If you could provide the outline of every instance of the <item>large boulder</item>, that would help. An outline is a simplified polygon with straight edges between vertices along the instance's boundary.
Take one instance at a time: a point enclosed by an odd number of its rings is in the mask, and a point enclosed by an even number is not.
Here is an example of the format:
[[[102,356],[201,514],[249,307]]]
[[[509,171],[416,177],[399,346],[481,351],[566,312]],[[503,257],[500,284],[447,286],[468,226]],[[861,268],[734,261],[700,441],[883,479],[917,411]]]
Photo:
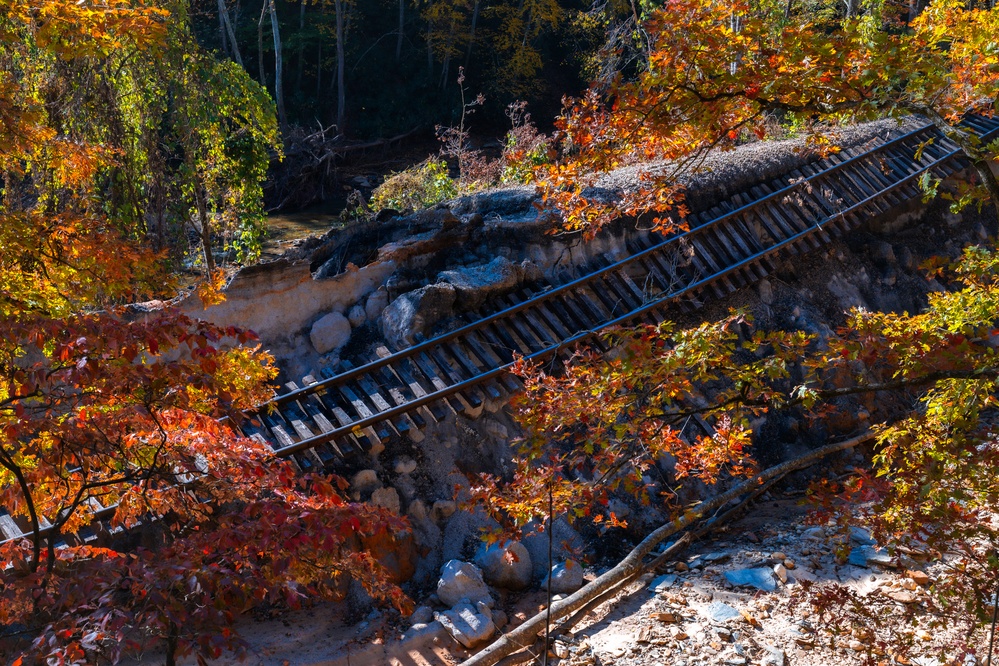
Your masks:
[[[575,561],[571,559],[553,566],[550,573],[551,583],[551,590],[553,594],[571,594],[575,592],[583,586],[583,571],[582,566]],[[541,584],[542,589],[547,589],[548,585],[548,577],[546,577]]]
[[[496,587],[511,590],[523,590],[531,584],[533,569],[530,555],[525,546],[518,541],[507,541],[502,543],[495,543],[488,546],[483,545],[477,553],[474,562],[481,568],[485,582]]]
[[[416,334],[429,334],[438,322],[453,316],[456,297],[456,289],[452,284],[442,283],[423,287],[400,296],[383,310],[381,315],[382,331],[387,342],[398,350],[414,344]]]
[[[481,306],[489,297],[512,290],[525,281],[538,280],[541,276],[541,271],[531,261],[520,264],[514,264],[504,257],[498,256],[488,263],[483,265],[463,267],[438,274],[438,283],[451,283],[456,291],[456,307],[462,310],[474,310]]]
[[[448,606],[453,606],[461,602],[475,603],[481,601],[489,605],[493,603],[489,589],[485,583],[480,569],[473,564],[456,560],[450,560],[441,567],[441,577],[438,582],[437,589],[437,594],[442,603]]]
[[[349,320],[342,314],[338,312],[332,312],[318,319],[313,325],[310,334],[310,341],[317,352],[323,354],[340,349],[349,341],[351,333],[351,326]]]
[[[475,606],[465,603],[456,604],[451,610],[437,614],[437,619],[454,638],[465,647],[471,649],[488,642],[496,631],[490,608],[482,602],[478,602]]]

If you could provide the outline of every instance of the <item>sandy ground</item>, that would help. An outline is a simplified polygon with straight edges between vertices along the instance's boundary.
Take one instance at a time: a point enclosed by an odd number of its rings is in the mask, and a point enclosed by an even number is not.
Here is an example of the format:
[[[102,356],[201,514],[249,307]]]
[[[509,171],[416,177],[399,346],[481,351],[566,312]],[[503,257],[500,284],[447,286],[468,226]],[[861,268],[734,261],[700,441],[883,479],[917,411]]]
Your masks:
[[[568,633],[557,637],[549,662],[553,666],[708,666],[843,666],[851,664],[937,666],[972,666],[986,662],[955,661],[955,646],[961,639],[950,626],[935,626],[923,606],[933,582],[945,575],[941,564],[912,561],[881,566],[869,560],[862,567],[836,558],[836,538],[830,529],[805,525],[806,510],[796,499],[780,496],[760,503],[747,517],[688,551],[682,559],[653,574],[649,574],[586,617]],[[268,620],[246,619],[238,629],[252,645],[246,664],[288,666],[454,666],[470,655],[435,622],[413,628],[395,613],[374,611],[361,623],[347,624],[337,606],[326,605]],[[874,635],[861,627],[835,635],[827,630],[802,593],[804,582],[837,581],[858,593],[866,605],[894,621]],[[523,594],[501,596],[496,606],[510,618],[503,631],[508,631],[545,607],[541,591]],[[785,582],[776,573],[772,592],[730,583],[725,574],[747,569],[772,570],[782,564]],[[899,633],[913,645],[907,657],[879,650],[877,639]],[[864,533],[856,532],[850,542],[853,548],[864,548]],[[152,654],[134,663],[162,664],[162,656]],[[985,646],[985,632],[971,638],[971,645]],[[236,659],[223,659],[212,663],[237,664]],[[540,654],[532,662],[541,664]]]

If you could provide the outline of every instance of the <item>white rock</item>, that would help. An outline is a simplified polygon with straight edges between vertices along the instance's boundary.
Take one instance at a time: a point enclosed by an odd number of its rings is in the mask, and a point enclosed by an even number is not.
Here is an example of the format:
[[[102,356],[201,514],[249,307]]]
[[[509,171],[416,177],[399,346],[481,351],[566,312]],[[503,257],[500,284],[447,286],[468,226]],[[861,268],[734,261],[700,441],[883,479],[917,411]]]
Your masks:
[[[401,508],[401,504],[399,495],[396,489],[392,487],[378,488],[373,492],[370,501],[372,505],[385,508],[395,514],[400,514]]]
[[[382,487],[375,470],[368,469],[357,472],[352,478],[350,486],[351,494],[358,498]]]
[[[552,567],[550,575],[551,577],[551,588],[553,594],[571,594],[583,586],[583,570],[581,566],[573,560],[567,560],[566,562],[558,564]],[[542,589],[547,589],[548,583],[548,576],[541,584]]]
[[[676,574],[664,574],[652,580],[648,586],[648,590],[654,593],[665,593],[671,586],[675,584],[678,578]]]
[[[531,584],[533,566],[529,552],[519,541],[508,541],[503,543],[495,543],[487,547],[483,544],[476,556],[474,562],[481,568],[485,582],[496,587],[512,590],[522,590]]]
[[[443,604],[450,606],[463,602],[475,602],[482,601],[490,605],[493,604],[489,589],[483,580],[481,570],[473,564],[456,560],[450,560],[441,567],[441,577],[438,582],[436,593]]]
[[[394,462],[394,470],[396,474],[410,474],[417,469],[417,464],[415,460],[407,457],[401,457]]]
[[[786,584],[788,579],[787,569],[785,567],[782,563],[779,563],[774,566],[774,573],[781,582]]]
[[[367,320],[365,309],[360,305],[355,305],[348,311],[347,318],[351,326],[355,328],[362,326]]]
[[[310,334],[310,340],[315,350],[321,354],[340,349],[350,340],[351,328],[349,320],[338,312],[332,312],[318,319],[313,325]]]
[[[364,307],[366,319],[370,321],[377,322],[380,317],[382,312],[388,304],[388,293],[384,288],[380,288],[369,296]]]
[[[437,614],[437,619],[452,636],[460,643],[467,648],[474,648],[488,641],[497,630],[492,619],[490,609],[484,604],[480,602],[474,608],[471,604],[463,603],[457,604],[450,610]]]

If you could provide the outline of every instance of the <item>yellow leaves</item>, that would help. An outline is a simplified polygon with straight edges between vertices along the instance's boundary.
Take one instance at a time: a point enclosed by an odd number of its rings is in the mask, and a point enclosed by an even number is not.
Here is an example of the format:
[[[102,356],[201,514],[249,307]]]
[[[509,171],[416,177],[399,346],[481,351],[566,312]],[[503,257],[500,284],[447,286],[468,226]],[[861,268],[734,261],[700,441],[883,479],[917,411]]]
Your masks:
[[[165,21],[170,14],[167,10],[155,7],[141,6],[122,0],[112,0],[92,9],[89,3],[75,0],[11,0],[1,15],[30,27],[38,45],[67,59],[106,54],[127,44],[140,47],[147,47],[162,41],[165,36]]]
[[[223,291],[228,279],[227,273],[224,268],[219,267],[198,284],[196,291],[198,297],[203,307],[206,309],[211,306],[219,304],[225,301],[225,295]]]

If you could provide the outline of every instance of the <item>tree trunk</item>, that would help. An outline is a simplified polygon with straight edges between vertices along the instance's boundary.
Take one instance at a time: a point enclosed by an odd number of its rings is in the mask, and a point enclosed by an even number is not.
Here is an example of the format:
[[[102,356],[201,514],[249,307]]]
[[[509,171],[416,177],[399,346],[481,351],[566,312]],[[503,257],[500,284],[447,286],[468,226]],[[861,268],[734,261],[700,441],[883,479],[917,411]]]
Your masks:
[[[787,0],[785,7],[784,16],[785,21],[789,21],[791,16],[793,0]]]
[[[229,56],[229,51],[227,41],[227,35],[225,27],[225,22],[221,10],[218,17],[219,21],[220,43],[220,49],[224,55]],[[223,4],[222,0],[220,0],[219,5]]]
[[[318,48],[317,63],[316,99],[321,99],[322,81],[323,47],[322,40],[320,40]],[[325,21],[326,7],[327,2],[321,2],[320,9],[322,18],[321,21]]]
[[[165,666],[176,666],[176,655],[178,644],[179,630],[176,624],[171,622],[165,642]]]
[[[762,484],[793,471],[806,468],[831,454],[851,449],[872,439],[874,435],[868,432],[855,438],[821,447],[803,456],[770,468],[727,491],[688,510],[679,518],[669,522],[652,532],[617,565],[567,598],[557,602],[500,638],[482,651],[465,661],[461,666],[493,666],[505,657],[532,644],[545,627],[549,608],[553,619],[557,621],[589,603],[593,598],[644,569],[643,559],[662,541],[744,494],[753,492]]]
[[[228,40],[231,47],[231,53],[234,60],[243,68],[243,63],[237,42],[232,23],[226,4],[226,0],[218,0],[218,6],[219,10],[220,22],[225,27],[225,31],[228,36]]]
[[[440,82],[440,87],[442,90],[446,90],[448,83],[449,70],[451,57],[451,52],[455,30],[453,21],[451,22],[447,39],[445,43],[445,55],[442,67],[442,72]]]
[[[307,0],[301,0],[298,29],[301,42],[299,46],[298,53],[295,87],[296,96],[301,93],[301,89],[304,69],[305,49],[305,41],[302,34],[304,31],[306,6]]]
[[[277,106],[279,121],[281,127],[287,127],[287,117],[285,107],[283,89],[283,60],[282,47],[278,22],[274,0],[267,0],[272,28],[275,53],[275,97]]]
[[[401,54],[404,38],[405,5],[405,0],[399,0],[397,41],[396,42],[395,58],[397,62],[401,59]]]
[[[480,10],[481,0],[475,0],[473,7],[469,37],[469,41],[466,56],[465,67],[468,69],[473,49],[476,33],[477,22]]]
[[[266,15],[267,7],[269,0],[263,0],[260,16],[258,22],[257,40],[258,52],[258,66],[260,83],[266,90],[267,86],[266,70],[264,66],[263,43],[263,34],[264,22]]]
[[[338,133],[343,134],[346,115],[345,68],[345,50],[344,46],[345,32],[345,0],[335,0],[336,24],[336,69],[337,103],[336,122]]]
[[[207,210],[207,202],[202,194],[197,193],[200,188],[196,186],[195,191],[196,206],[198,210],[200,229],[200,236],[203,248],[203,252],[206,268],[206,276],[210,279],[216,267],[212,250],[211,231],[211,225]]]

